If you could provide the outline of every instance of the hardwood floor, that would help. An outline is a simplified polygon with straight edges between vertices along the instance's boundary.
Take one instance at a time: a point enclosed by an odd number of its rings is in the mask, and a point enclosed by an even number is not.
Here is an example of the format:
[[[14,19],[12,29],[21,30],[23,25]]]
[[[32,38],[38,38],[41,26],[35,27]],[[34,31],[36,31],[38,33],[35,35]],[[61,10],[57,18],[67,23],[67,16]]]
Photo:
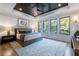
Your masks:
[[[10,44],[11,43],[3,43],[5,44],[0,44],[0,56],[17,56],[16,52],[15,51]]]

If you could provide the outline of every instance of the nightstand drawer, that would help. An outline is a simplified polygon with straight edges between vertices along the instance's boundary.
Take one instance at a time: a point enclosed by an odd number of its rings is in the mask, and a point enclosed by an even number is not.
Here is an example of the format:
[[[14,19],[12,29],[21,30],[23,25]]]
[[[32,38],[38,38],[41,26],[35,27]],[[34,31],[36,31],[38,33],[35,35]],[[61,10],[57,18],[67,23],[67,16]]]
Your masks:
[[[8,42],[16,40],[14,35],[10,35],[8,36],[2,36],[2,38],[1,43]]]

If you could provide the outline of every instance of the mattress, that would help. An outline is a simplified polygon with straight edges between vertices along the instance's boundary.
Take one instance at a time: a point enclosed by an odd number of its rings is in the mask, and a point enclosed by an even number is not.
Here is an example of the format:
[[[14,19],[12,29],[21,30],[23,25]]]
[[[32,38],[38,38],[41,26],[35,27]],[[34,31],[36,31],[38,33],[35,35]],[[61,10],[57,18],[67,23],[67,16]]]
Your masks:
[[[42,37],[40,33],[29,33],[31,34],[26,34],[24,38],[24,41],[28,41],[34,39]]]
[[[31,33],[27,34],[17,34],[17,39],[21,40],[20,39],[22,35],[24,38],[24,42],[27,41],[32,40],[37,38],[41,38],[41,36],[42,38],[41,33]]]
[[[16,49],[15,50],[19,56],[73,56],[74,55],[73,52],[72,48],[67,45],[68,44],[63,42],[52,40],[48,40],[50,39],[43,38],[43,40],[41,40],[32,44],[22,48],[18,48]]]

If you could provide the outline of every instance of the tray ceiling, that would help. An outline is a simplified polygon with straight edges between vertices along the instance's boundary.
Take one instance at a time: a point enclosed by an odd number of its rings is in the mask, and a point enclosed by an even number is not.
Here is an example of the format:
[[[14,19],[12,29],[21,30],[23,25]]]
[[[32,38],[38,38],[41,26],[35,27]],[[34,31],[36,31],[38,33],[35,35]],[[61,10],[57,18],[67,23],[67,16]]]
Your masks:
[[[63,7],[68,6],[68,3],[17,3],[14,8],[14,9],[19,11],[33,16],[37,16],[51,11],[58,9]]]

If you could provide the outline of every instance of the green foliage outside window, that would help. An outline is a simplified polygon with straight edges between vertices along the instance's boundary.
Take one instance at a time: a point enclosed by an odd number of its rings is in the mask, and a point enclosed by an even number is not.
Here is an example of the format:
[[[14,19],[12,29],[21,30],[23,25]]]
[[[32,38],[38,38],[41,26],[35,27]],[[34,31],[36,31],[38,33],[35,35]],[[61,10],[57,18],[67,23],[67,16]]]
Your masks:
[[[48,33],[49,31],[49,21],[44,21],[43,24],[43,32]]]
[[[42,32],[42,22],[38,22],[38,32]]]
[[[50,32],[55,33],[56,35],[57,31],[57,20],[51,20],[50,23]]]
[[[60,33],[63,34],[69,35],[70,33],[70,18],[68,17],[62,17],[64,18],[60,18]]]

